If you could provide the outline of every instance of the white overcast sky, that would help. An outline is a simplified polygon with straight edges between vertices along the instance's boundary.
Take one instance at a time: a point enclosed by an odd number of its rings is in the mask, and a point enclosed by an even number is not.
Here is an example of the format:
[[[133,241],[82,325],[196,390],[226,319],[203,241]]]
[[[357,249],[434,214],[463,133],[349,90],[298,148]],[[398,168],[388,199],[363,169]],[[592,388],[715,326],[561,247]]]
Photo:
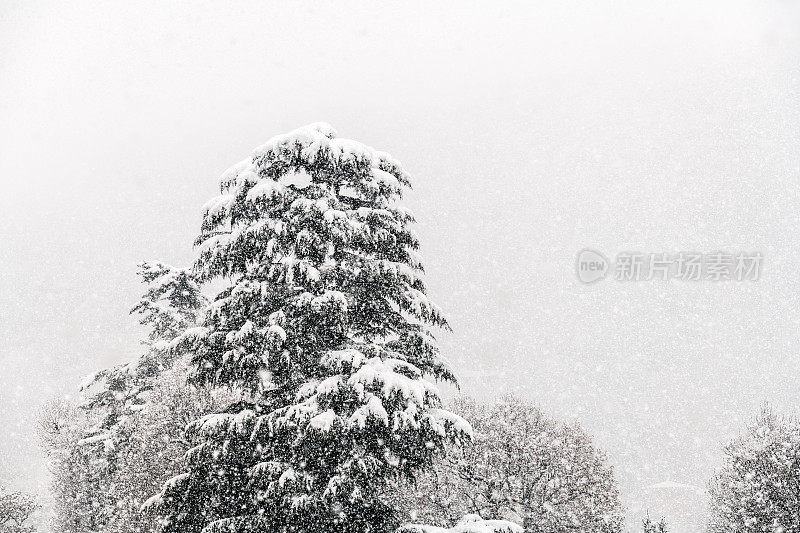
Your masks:
[[[334,3],[330,2],[4,2],[0,4],[0,479],[18,487],[45,491],[47,480],[33,429],[37,409],[48,396],[73,394],[82,375],[138,354],[141,331],[128,311],[142,290],[135,275],[135,263],[146,258],[188,265],[200,219],[200,206],[216,193],[218,175],[271,136],[314,121],[329,121],[341,134],[394,154],[415,177],[415,191],[407,200],[417,214],[431,293],[451,318],[454,334],[441,336],[442,348],[461,374],[464,391],[487,398],[513,390],[556,416],[580,421],[609,453],[631,511],[669,512],[683,532],[699,526],[703,517],[688,504],[663,508],[663,495],[647,486],[666,481],[702,487],[721,458],[721,444],[741,430],[765,400],[794,413],[800,399],[800,210],[800,8],[793,2],[645,2]],[[605,253],[752,250],[765,254],[762,279],[755,283],[613,282],[582,286],[573,275],[575,253],[587,246]]]

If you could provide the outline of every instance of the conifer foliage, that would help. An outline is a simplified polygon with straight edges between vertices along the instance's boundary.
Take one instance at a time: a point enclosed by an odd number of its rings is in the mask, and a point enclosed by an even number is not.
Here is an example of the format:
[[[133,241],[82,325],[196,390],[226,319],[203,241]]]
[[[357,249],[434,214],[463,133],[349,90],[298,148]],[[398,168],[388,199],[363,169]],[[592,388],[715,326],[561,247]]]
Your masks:
[[[132,415],[144,408],[150,391],[157,378],[165,371],[171,368],[178,352],[169,349],[171,343],[179,333],[196,324],[200,311],[207,303],[193,274],[186,269],[178,268],[156,261],[140,263],[138,272],[148,289],[131,311],[140,315],[140,323],[150,328],[146,344],[147,350],[143,355],[132,361],[96,373],[88,378],[82,387],[88,398],[83,407],[102,414],[102,419],[84,440],[88,443],[103,442],[109,450],[115,448],[118,440],[125,439],[124,433]]]
[[[383,496],[390,480],[408,476],[429,465],[448,442],[466,439],[471,429],[463,419],[441,408],[439,393],[432,380],[455,381],[438,351],[430,328],[449,328],[439,309],[427,297],[411,212],[396,204],[410,184],[409,175],[392,156],[338,136],[329,125],[317,123],[273,138],[221,176],[221,194],[205,206],[195,273],[202,282],[221,281],[225,286],[208,306],[200,326],[186,329],[171,343],[171,351],[192,353],[195,382],[241,390],[241,399],[222,413],[206,416],[190,424],[186,432],[195,445],[187,454],[187,471],[167,482],[161,494],[151,500],[167,532],[278,531],[370,532],[391,530],[398,525],[392,502]]]
[[[152,517],[140,513],[141,505],[166,479],[177,473],[182,466],[180,459],[187,447],[182,435],[186,423],[224,404],[227,395],[211,394],[207,389],[188,386],[186,356],[179,357],[169,346],[177,334],[194,325],[207,302],[191,272],[158,262],[144,262],[139,265],[139,274],[148,288],[131,313],[139,313],[141,323],[149,328],[145,352],[133,360],[96,373],[86,380],[79,404],[64,400],[54,400],[44,407],[40,415],[40,435],[48,457],[54,500],[53,530],[63,533],[83,533],[87,531],[102,531],[106,533],[148,533],[158,531]]]

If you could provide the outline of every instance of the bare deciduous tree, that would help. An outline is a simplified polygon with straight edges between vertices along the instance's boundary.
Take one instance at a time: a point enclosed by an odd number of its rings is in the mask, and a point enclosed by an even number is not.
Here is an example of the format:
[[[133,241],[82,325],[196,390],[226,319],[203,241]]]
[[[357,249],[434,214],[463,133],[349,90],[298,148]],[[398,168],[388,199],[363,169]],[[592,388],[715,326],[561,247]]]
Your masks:
[[[725,448],[726,462],[709,484],[709,533],[752,533],[764,531],[790,533],[800,532],[800,421],[777,414],[765,407],[745,434],[732,442]]]
[[[0,487],[0,533],[32,533],[36,530],[28,521],[39,506],[31,496],[21,492],[6,491],[4,488]]]
[[[533,405],[510,395],[496,404],[486,405],[464,397],[456,401],[451,408],[470,422],[474,430],[473,442],[452,453],[430,472],[417,478],[416,483],[400,486],[399,497],[404,501],[407,520],[449,527],[465,514],[476,513],[485,518],[511,520],[524,525],[527,532],[621,532],[623,514],[612,469],[607,464],[605,456],[593,446],[590,438],[579,426],[559,423],[545,416]]]

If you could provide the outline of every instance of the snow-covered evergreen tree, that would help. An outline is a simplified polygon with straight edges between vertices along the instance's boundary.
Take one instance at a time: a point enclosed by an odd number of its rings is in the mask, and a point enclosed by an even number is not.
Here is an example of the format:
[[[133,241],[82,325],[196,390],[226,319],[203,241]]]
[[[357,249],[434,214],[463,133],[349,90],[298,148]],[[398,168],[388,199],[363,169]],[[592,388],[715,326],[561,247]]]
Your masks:
[[[88,397],[80,406],[64,401],[52,402],[45,407],[40,418],[40,434],[48,456],[55,502],[54,527],[64,533],[83,533],[87,531],[138,533],[156,531],[144,521],[154,522],[139,512],[142,503],[170,474],[174,475],[187,448],[182,438],[182,425],[218,407],[214,395],[186,384],[187,366],[178,351],[168,349],[172,338],[196,323],[198,310],[207,303],[191,272],[156,262],[139,264],[139,273],[149,288],[131,312],[141,314],[141,323],[150,327],[144,354],[133,361],[96,373],[87,380],[84,391]]]
[[[170,341],[188,328],[196,325],[199,317],[199,311],[207,304],[207,300],[202,294],[196,277],[187,269],[173,267],[158,261],[147,261],[139,264],[138,272],[143,282],[149,286],[147,291],[130,312],[141,314],[140,324],[150,327],[149,339],[144,343],[154,346],[164,352],[164,346],[157,344]]]
[[[774,413],[766,407],[744,435],[736,439],[725,448],[726,461],[724,465],[711,482],[709,488],[709,533],[750,533],[763,532],[800,533],[800,421]]]
[[[221,194],[205,206],[196,271],[203,281],[223,279],[230,283],[209,305],[202,326],[189,329],[176,339],[175,349],[192,351],[197,382],[223,387],[241,387],[247,393],[225,412],[201,418],[187,428],[196,445],[187,455],[188,471],[169,481],[154,500],[167,532],[223,531],[350,532],[388,531],[397,525],[392,502],[382,497],[388,481],[428,466],[448,441],[464,439],[471,429],[464,420],[442,409],[437,388],[427,377],[453,382],[454,378],[439,354],[429,327],[449,327],[439,309],[427,298],[411,213],[397,204],[410,177],[394,158],[354,141],[339,138],[328,124],[315,124],[273,138],[221,177]]]
[[[144,343],[148,349],[142,356],[132,361],[95,373],[86,380],[83,389],[90,395],[83,407],[103,414],[100,422],[85,439],[86,443],[103,442],[110,451],[129,418],[144,407],[149,392],[160,373],[170,368],[180,352],[168,349],[175,336],[198,323],[199,311],[208,303],[194,275],[186,269],[176,268],[160,262],[142,262],[138,272],[148,289],[131,311],[141,315],[140,323],[149,327],[148,339]]]

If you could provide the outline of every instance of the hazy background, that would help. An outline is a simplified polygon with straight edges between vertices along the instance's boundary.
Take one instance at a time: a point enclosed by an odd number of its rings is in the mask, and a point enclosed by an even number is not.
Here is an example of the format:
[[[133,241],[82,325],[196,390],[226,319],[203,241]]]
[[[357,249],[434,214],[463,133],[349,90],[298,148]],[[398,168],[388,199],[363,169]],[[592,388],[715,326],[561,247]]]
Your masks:
[[[454,361],[466,392],[489,398],[512,390],[538,403],[551,414],[580,421],[611,455],[632,517],[665,513],[678,532],[695,531],[703,522],[700,492],[721,458],[721,445],[744,427],[765,399],[786,411],[797,412],[800,338],[800,7],[792,2],[712,3],[698,8],[693,2],[411,3],[48,3],[0,2],[0,478],[12,486],[45,492],[48,480],[34,432],[35,414],[46,397],[73,394],[82,375],[138,355],[141,331],[128,311],[142,290],[134,273],[137,261],[154,258],[185,266],[192,258],[191,243],[199,228],[201,204],[216,194],[218,175],[271,136],[319,119],[330,122],[342,134],[394,154],[417,179],[408,203],[417,213],[431,292],[450,317],[454,333],[440,338],[445,353]],[[588,246],[611,256],[624,249],[651,252],[750,250],[765,253],[762,280],[748,283],[653,282],[580,284],[573,275],[575,253]]]

